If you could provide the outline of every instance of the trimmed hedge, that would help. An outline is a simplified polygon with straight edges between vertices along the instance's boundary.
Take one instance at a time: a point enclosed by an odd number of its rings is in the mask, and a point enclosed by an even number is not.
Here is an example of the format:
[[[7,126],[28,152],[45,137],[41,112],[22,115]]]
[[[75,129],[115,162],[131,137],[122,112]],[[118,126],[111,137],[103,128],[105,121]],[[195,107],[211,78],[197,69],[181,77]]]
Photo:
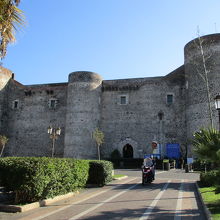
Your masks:
[[[87,182],[89,184],[96,184],[102,186],[111,181],[112,181],[112,174],[113,166],[112,162],[108,161],[90,161],[89,164],[89,178]]]
[[[40,157],[39,158],[33,157],[11,157],[6,158],[0,158],[0,174],[1,186],[5,187],[6,191],[12,191],[16,193],[15,202],[20,203],[37,201],[41,199],[50,198],[59,195],[74,191],[77,189],[85,186],[88,178],[89,168],[89,161],[87,160],[64,159]]]
[[[37,201],[42,199],[51,198],[55,196],[72,192],[80,188],[85,187],[86,183],[100,185],[104,185],[112,180],[112,173],[113,167],[112,163],[108,161],[82,160],[59,158],[33,157],[8,157],[6,158],[0,158],[0,185],[4,187],[6,191],[13,191],[15,194],[15,203],[24,203]]]

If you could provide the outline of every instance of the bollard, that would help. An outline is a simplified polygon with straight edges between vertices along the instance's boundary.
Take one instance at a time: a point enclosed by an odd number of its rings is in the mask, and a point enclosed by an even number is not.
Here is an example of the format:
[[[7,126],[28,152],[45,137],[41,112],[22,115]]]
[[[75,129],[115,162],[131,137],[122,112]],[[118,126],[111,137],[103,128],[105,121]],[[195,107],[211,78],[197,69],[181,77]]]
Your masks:
[[[188,173],[189,171],[189,165],[187,164],[185,164],[185,173]]]

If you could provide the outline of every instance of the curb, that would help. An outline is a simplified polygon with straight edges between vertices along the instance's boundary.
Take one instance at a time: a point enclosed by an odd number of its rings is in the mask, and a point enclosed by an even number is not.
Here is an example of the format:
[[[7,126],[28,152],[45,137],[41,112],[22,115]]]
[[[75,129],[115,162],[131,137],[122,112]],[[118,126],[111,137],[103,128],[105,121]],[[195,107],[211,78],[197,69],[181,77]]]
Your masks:
[[[74,192],[72,192],[64,195],[56,196],[56,197],[43,200],[41,200],[38,202],[31,203],[26,205],[0,205],[0,209],[1,211],[12,212],[23,212],[31,210],[37,208],[45,206],[61,200],[69,198],[73,196],[74,196],[80,192],[78,191]]]
[[[196,187],[198,195],[204,210],[207,220],[212,220],[211,214],[209,210],[204,202],[201,194],[199,190],[199,187],[197,182],[195,182]]]
[[[129,176],[122,176],[124,177],[118,177],[112,179],[114,180],[121,180],[127,178]]]

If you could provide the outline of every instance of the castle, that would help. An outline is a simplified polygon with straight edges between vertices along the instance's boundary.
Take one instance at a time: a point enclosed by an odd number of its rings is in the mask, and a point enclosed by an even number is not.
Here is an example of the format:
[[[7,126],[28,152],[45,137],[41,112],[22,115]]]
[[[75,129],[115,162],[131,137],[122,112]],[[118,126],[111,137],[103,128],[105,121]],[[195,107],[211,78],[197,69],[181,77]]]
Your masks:
[[[151,144],[153,140],[157,141],[162,154],[166,154],[166,146],[170,144],[179,145],[183,155],[192,156],[191,143],[193,133],[203,127],[210,126],[210,114],[207,96],[207,90],[204,72],[204,61],[207,73],[211,104],[211,111],[215,128],[218,128],[218,115],[214,105],[214,98],[220,91],[220,34],[213,34],[197,38],[189,42],[184,49],[184,64],[166,76],[116,80],[103,80],[100,75],[90,72],[74,72],[69,75],[68,82],[62,83],[35,85],[23,85],[15,80],[12,72],[2,67],[0,71],[0,133],[6,135],[9,139],[4,152],[4,156],[51,156],[51,149],[52,143],[47,132],[48,125],[61,128],[61,134],[55,141],[55,157],[85,158],[97,158],[97,146],[91,135],[97,127],[105,134],[105,141],[101,148],[101,156],[107,158],[117,148],[123,157],[140,158],[144,155],[152,152]],[[204,60],[201,52],[201,44],[204,55]]]

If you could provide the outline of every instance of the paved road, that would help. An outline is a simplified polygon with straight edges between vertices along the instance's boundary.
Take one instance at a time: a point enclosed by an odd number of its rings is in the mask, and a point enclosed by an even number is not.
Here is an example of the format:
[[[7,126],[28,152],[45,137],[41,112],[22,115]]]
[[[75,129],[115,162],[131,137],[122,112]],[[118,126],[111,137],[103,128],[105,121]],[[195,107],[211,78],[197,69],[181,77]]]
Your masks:
[[[42,219],[47,220],[72,220],[76,219],[99,220],[105,220],[112,219],[116,220],[123,219],[136,219],[140,220],[147,219],[170,219],[174,220],[183,219],[192,219],[201,220],[205,219],[200,201],[198,200],[194,182],[198,179],[198,174],[190,173],[185,173],[180,170],[172,170],[168,172],[157,171],[156,175],[156,179],[152,184],[144,186],[141,185],[141,171],[135,170],[118,170],[114,172],[117,173],[127,174],[128,178],[121,180],[114,181],[103,188],[92,188],[84,190],[79,194],[71,199],[61,201],[48,206],[39,208],[25,213],[0,213],[0,219],[13,220],[38,220]]]

